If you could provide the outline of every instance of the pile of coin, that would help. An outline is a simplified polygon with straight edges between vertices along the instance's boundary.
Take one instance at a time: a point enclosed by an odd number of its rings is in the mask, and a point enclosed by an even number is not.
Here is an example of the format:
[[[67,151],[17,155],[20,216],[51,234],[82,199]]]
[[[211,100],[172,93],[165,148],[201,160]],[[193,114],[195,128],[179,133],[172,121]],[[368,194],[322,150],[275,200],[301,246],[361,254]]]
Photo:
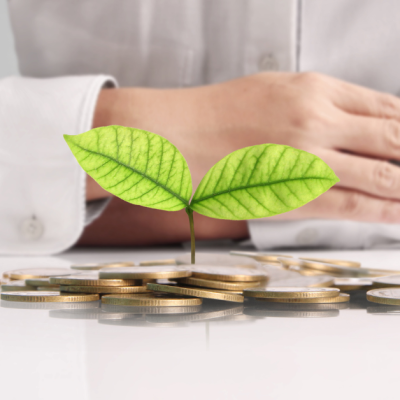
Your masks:
[[[378,304],[367,311],[373,313],[384,313],[383,307],[400,306],[400,275],[392,275],[400,271],[387,271],[363,268],[359,262],[333,259],[301,258],[275,254],[244,252],[237,252],[230,254],[199,254],[198,259],[203,264],[189,265],[190,257],[186,255],[168,260],[143,261],[138,266],[131,262],[76,264],[69,269],[61,268],[42,268],[7,271],[3,276],[2,282],[1,306],[9,308],[48,309],[52,318],[96,319],[101,323],[112,325],[147,326],[184,326],[190,322],[207,321],[220,322],[225,321],[247,322],[266,317],[329,317],[338,316],[340,310],[347,308],[366,308],[367,300]]]
[[[277,303],[295,303],[306,304],[315,303],[319,304],[348,302],[350,299],[350,295],[344,293],[340,293],[340,289],[334,288],[324,288],[290,287],[271,287],[273,288],[257,289],[244,289],[244,297],[249,297],[268,302]]]

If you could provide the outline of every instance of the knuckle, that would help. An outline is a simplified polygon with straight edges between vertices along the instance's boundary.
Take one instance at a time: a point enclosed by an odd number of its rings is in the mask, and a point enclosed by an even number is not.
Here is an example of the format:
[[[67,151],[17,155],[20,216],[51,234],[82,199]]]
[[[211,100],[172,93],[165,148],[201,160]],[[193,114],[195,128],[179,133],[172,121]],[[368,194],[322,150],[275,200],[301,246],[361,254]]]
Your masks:
[[[339,211],[346,217],[356,217],[360,215],[362,211],[362,207],[364,198],[361,194],[352,192],[354,193],[352,193],[347,194],[344,198]]]
[[[400,103],[399,99],[394,96],[387,94],[382,94],[379,103],[378,115],[383,118],[394,118],[399,119],[400,117]]]
[[[381,210],[380,221],[388,223],[392,223],[399,220],[400,210],[399,205],[394,202],[390,201],[384,201]]]
[[[383,161],[378,161],[373,169],[372,181],[377,190],[393,190],[397,185],[397,172],[395,168],[387,162]]]
[[[301,132],[306,133],[313,136],[308,138],[308,140],[317,140],[319,136],[320,132],[325,131],[327,126],[330,124],[329,118],[323,113],[324,112],[311,104],[313,103],[304,102],[300,102],[294,107],[290,116],[291,121],[291,125],[295,128],[297,132]]]
[[[388,145],[389,146],[400,147],[400,124],[397,122],[393,120],[386,120],[388,119],[384,120],[384,136]]]

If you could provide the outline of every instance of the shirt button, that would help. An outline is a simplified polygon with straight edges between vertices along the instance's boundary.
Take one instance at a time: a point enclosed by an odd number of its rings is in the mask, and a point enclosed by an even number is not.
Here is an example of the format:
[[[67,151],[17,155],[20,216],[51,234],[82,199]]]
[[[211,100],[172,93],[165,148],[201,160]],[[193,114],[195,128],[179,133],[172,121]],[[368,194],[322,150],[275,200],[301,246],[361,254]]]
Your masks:
[[[307,228],[301,231],[300,231],[296,237],[296,241],[298,245],[305,246],[309,246],[315,244],[315,243],[318,238],[318,232],[316,229],[312,228]]]
[[[26,239],[35,240],[39,239],[42,235],[44,230],[42,223],[35,217],[32,217],[23,221],[21,225],[21,232],[22,236]]]
[[[279,64],[276,58],[271,54],[268,54],[261,56],[259,60],[259,69],[263,71],[275,71],[279,70]]]

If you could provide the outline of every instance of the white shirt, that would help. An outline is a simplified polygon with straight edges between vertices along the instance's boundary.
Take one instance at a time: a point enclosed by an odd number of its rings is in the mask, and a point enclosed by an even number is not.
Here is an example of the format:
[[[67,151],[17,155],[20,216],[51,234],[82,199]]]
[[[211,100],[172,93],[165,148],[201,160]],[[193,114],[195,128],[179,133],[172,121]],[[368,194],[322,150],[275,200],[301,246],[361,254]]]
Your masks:
[[[400,3],[395,0],[297,0],[104,0],[55,0],[8,0],[21,74],[32,78],[8,78],[0,81],[0,186],[2,194],[0,201],[0,254],[45,254],[59,252],[74,244],[81,234],[85,223],[85,176],[62,139],[62,134],[77,134],[90,129],[98,93],[105,83],[116,84],[112,77],[122,86],[183,87],[214,83],[265,70],[299,71],[314,70],[375,89],[396,94],[400,92],[400,54],[397,50],[400,37]],[[378,246],[400,242],[400,228],[395,225],[321,220],[273,222],[266,220],[249,221],[252,242],[259,248],[318,246],[346,248]]]

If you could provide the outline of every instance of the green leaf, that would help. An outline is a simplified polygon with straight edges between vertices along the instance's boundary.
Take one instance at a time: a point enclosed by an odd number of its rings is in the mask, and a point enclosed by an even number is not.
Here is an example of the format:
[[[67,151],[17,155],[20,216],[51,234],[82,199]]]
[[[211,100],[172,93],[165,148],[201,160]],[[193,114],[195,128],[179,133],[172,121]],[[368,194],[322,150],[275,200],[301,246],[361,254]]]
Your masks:
[[[327,164],[315,155],[287,146],[271,144],[263,144],[237,150],[224,158],[212,167],[202,180],[193,197],[190,207],[198,213],[214,218],[222,219],[239,220],[267,217],[286,212],[302,206],[322,194],[340,180],[337,177]]]
[[[83,169],[100,184],[104,189],[130,203],[152,208],[170,211],[176,211],[188,206],[192,191],[192,184],[190,172],[185,159],[175,146],[162,137],[153,133],[141,130],[119,126],[110,126],[94,129],[79,135],[63,135],[74,155]]]

